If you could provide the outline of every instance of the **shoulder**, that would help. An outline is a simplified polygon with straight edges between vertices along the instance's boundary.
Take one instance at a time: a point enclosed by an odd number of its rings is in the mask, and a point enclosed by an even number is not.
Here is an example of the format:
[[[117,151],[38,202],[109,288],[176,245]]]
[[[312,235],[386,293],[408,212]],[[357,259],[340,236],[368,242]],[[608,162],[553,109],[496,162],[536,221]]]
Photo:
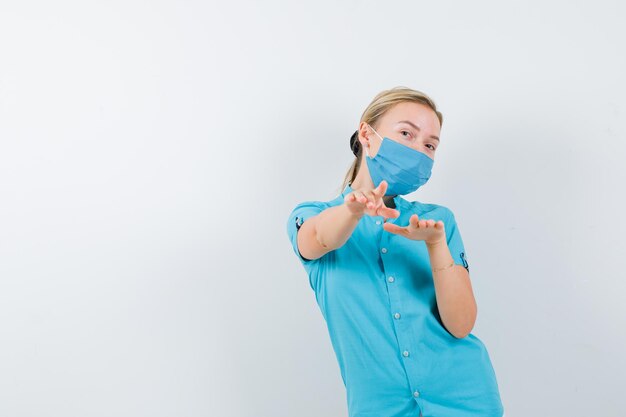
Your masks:
[[[293,206],[288,217],[288,226],[295,226],[297,230],[306,219],[320,213],[327,208],[343,203],[343,198],[340,196],[330,200],[310,200],[302,201]]]
[[[343,203],[343,198],[341,196],[328,200],[310,200],[302,201],[296,204],[292,209],[292,213],[299,210],[312,209],[323,209],[337,205]]]

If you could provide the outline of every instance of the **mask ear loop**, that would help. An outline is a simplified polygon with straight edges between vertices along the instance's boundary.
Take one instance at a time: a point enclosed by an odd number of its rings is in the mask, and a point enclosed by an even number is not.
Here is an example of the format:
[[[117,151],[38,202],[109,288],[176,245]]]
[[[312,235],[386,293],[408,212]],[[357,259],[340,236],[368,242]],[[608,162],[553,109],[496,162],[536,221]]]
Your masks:
[[[369,126],[381,140],[381,144],[383,140],[383,139],[376,131],[372,126],[368,124],[368,128]],[[368,152],[369,146],[365,147],[366,156],[369,157],[371,160],[371,157]]]

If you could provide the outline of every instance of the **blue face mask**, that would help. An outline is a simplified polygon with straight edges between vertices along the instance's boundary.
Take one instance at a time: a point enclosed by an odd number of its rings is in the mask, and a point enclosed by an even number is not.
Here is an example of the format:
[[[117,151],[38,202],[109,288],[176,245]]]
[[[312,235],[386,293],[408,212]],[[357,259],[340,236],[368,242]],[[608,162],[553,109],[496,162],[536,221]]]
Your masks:
[[[416,190],[429,180],[434,160],[424,153],[399,143],[387,137],[383,138],[370,126],[375,133],[381,138],[381,144],[376,155],[371,159],[366,147],[366,161],[369,171],[371,177],[375,187],[379,185],[382,180],[387,180],[388,186],[385,195],[403,195],[408,194]]]

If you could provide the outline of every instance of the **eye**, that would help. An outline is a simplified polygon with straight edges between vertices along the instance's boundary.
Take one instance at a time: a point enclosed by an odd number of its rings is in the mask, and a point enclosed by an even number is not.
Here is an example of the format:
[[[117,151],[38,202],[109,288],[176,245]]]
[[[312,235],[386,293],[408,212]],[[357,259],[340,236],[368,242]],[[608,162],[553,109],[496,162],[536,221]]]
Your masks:
[[[410,137],[411,135],[411,133],[405,130],[401,131],[401,134],[406,138]],[[406,133],[407,135],[404,134]]]
[[[435,151],[436,150],[435,146],[431,144],[427,144],[426,146],[431,146],[432,147],[431,150]]]

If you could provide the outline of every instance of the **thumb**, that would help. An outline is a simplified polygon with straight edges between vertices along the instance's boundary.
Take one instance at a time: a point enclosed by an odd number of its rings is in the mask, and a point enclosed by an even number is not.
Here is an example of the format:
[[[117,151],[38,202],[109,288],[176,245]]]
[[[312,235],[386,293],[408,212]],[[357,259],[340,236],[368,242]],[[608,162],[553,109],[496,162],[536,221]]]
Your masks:
[[[381,197],[385,195],[386,189],[387,191],[388,186],[387,182],[384,180],[382,180],[376,189],[375,193]]]

